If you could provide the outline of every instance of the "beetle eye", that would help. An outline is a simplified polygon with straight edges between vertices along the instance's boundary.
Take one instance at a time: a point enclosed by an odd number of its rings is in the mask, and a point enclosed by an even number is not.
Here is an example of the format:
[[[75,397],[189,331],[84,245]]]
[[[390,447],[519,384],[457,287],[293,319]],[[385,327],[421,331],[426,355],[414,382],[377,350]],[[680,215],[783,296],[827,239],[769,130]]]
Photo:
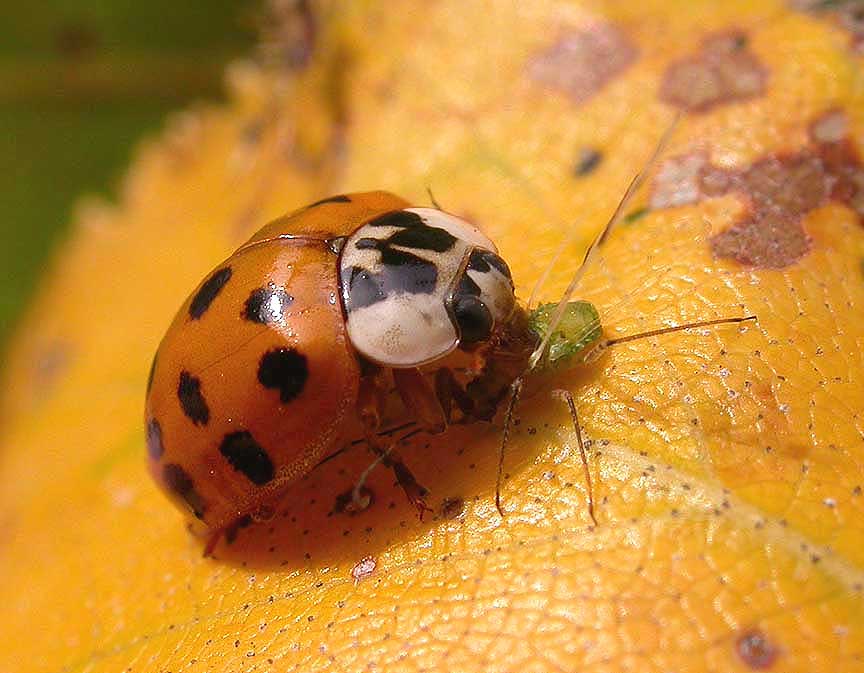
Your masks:
[[[489,310],[478,297],[471,295],[463,295],[456,298],[453,305],[453,312],[460,330],[461,345],[469,345],[484,341],[489,338],[493,325],[493,319]]]

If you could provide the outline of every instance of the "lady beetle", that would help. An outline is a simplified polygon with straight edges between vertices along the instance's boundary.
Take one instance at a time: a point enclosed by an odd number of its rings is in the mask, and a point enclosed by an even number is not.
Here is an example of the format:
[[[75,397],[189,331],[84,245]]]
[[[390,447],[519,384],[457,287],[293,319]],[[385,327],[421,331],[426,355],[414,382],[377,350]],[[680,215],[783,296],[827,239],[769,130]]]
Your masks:
[[[157,482],[182,509],[204,524],[211,534],[204,553],[209,553],[223,533],[266,511],[286,488],[351,438],[361,436],[395,474],[406,495],[423,513],[425,489],[379,439],[383,410],[389,391],[395,388],[407,412],[422,430],[440,432],[453,422],[490,421],[509,394],[495,499],[500,512],[501,464],[512,412],[528,373],[582,363],[613,344],[690,328],[755,320],[754,315],[697,322],[604,340],[598,312],[589,302],[569,300],[592,255],[603,244],[669,136],[670,127],[648,164],[634,179],[609,222],[590,248],[562,301],[528,310],[517,304],[510,271],[491,240],[466,221],[436,208],[417,208],[398,197],[381,191],[336,196],[319,201],[267,224],[209,275],[182,306],[159,348],[150,373],[145,414],[150,471]],[[574,423],[588,483],[589,511],[593,519],[593,499],[573,397],[564,392]],[[351,491],[357,502],[366,473]]]
[[[377,437],[386,393],[393,385],[422,427],[435,432],[446,428],[456,407],[466,419],[489,419],[538,342],[522,309],[517,306],[510,271],[493,243],[472,224],[435,208],[413,208],[406,201],[383,191],[326,198],[266,225],[205,278],[180,309],[158,349],[150,375],[145,412],[150,471],[157,482],[181,508],[205,524],[212,534],[211,545],[237,522],[268,507],[290,483],[309,471],[328,453],[359,433],[383,456]],[[400,462],[392,466],[410,499],[422,509],[424,491]],[[446,364],[461,357],[479,363],[471,380],[462,382]],[[505,349],[508,358],[489,357]]]

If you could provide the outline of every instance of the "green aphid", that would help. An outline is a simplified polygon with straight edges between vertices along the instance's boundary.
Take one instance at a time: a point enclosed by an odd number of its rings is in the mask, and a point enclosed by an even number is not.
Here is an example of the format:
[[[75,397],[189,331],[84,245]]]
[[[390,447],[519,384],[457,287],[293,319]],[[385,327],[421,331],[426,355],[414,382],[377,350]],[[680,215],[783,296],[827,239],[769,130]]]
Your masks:
[[[538,370],[552,370],[584,363],[602,339],[603,332],[598,311],[589,301],[568,301],[561,319],[549,340],[547,349],[537,365]],[[529,316],[529,328],[538,335],[540,341],[547,337],[558,303],[541,304]]]

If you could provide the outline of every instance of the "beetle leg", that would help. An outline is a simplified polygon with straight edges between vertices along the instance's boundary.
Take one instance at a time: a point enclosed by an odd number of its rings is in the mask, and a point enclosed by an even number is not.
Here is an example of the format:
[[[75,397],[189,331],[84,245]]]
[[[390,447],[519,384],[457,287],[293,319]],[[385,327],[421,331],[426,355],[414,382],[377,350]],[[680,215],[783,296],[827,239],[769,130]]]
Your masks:
[[[203,551],[203,558],[213,558],[213,552],[218,544],[219,540],[223,537],[224,530],[220,528],[213,532],[209,535]]]
[[[452,423],[452,414],[454,402],[465,419],[473,419],[474,403],[462,385],[457,380],[451,369],[443,367],[437,370],[435,378],[435,394],[444,412],[445,419],[448,425]]]
[[[218,529],[212,531],[208,534],[203,553],[204,558],[213,557],[213,552],[220,540],[224,537],[227,544],[232,544],[236,538],[240,529],[249,526],[254,520],[253,516],[248,514],[239,517],[230,523]]]
[[[394,383],[406,409],[414,415],[422,428],[431,434],[438,434],[444,431],[447,425],[447,415],[436,393],[421,372],[416,368],[408,369],[393,369],[393,375]]]
[[[364,487],[369,474],[378,464],[382,463],[393,471],[399,485],[408,499],[418,510],[422,519],[424,512],[431,511],[426,505],[423,499],[428,493],[427,489],[420,484],[395,451],[396,446],[402,441],[422,430],[418,429],[412,431],[396,440],[392,440],[387,447],[383,445],[379,433],[383,406],[386,399],[387,386],[380,369],[362,378],[358,398],[358,414],[362,423],[367,444],[377,456],[376,460],[366,469],[351,492],[350,504],[355,511],[362,511],[370,505],[370,498]]]

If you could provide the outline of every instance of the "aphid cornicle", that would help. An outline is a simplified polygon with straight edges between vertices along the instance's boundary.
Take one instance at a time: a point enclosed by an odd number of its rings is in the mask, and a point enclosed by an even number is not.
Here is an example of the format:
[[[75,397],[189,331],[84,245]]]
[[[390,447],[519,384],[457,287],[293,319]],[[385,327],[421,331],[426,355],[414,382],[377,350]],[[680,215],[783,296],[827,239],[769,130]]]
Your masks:
[[[517,303],[510,271],[491,240],[466,221],[436,208],[418,208],[387,192],[347,194],[321,200],[267,224],[205,278],[180,309],[157,351],[148,383],[145,417],[150,471],[157,482],[182,509],[209,529],[208,553],[225,531],[268,508],[300,477],[360,432],[372,450],[392,469],[410,501],[423,511],[425,490],[391,451],[396,441],[380,439],[382,412],[389,391],[395,388],[416,428],[438,433],[454,422],[490,421],[503,405],[507,407],[501,457],[513,409],[528,373],[580,363],[595,348],[692,327],[752,320],[752,316],[691,323],[613,340],[603,340],[598,311],[588,302],[568,300],[591,256],[603,242],[646,171],[635,177],[617,210],[591,248],[563,300],[528,311]],[[589,487],[589,512],[594,518],[589,475],[573,398],[565,393],[578,437]],[[364,474],[354,485],[354,500],[358,502]]]

